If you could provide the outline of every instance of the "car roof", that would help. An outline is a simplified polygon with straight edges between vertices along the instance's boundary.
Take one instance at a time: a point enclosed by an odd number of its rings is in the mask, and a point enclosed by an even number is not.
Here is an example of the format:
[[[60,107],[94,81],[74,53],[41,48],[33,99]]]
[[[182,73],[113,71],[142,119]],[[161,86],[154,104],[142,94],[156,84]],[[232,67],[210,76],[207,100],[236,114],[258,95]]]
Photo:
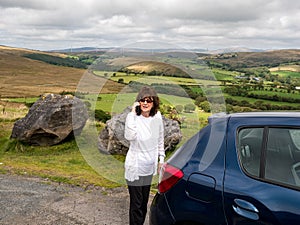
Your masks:
[[[292,111],[284,111],[286,112],[280,111],[270,111],[266,112],[260,111],[258,112],[249,112],[231,113],[218,113],[211,115],[208,119],[209,122],[216,119],[220,119],[239,118],[251,118],[276,117],[294,117],[292,118],[299,117],[300,119],[300,112]]]
[[[232,117],[300,117],[300,112],[296,112],[292,111],[288,112],[279,111],[277,112],[252,112],[238,113],[228,114]]]

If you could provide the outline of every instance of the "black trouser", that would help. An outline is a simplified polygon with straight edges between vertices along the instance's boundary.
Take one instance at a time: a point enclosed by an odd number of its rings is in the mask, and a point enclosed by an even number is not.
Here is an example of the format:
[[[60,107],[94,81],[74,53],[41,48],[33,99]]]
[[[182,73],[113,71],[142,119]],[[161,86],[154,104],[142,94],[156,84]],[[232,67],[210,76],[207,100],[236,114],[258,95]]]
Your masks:
[[[149,197],[152,178],[152,174],[151,176],[139,177],[139,180],[132,182],[127,181],[130,198],[129,219],[130,225],[143,225],[146,217],[147,211],[147,206]]]

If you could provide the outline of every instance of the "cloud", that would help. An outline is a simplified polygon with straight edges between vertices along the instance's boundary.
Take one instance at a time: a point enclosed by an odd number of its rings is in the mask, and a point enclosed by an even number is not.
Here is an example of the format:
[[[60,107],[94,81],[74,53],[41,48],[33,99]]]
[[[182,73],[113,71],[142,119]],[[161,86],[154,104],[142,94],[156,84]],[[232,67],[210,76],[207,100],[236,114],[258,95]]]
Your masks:
[[[289,0],[247,0],[243,1],[237,0],[191,0],[187,1],[177,0],[154,0],[150,1],[130,0],[109,0],[105,1],[89,0],[75,0],[71,1],[65,0],[0,0],[0,36],[3,44],[21,47],[35,48],[43,50],[57,48],[89,46],[107,47],[123,45],[127,43],[142,40],[155,40],[169,42],[185,47],[200,48],[215,48],[235,46],[241,45],[245,47],[266,48],[287,48],[299,46],[299,33],[300,3]]]
[[[57,2],[57,1],[48,1],[28,0],[21,1],[19,0],[0,0],[0,6],[3,8],[14,8],[33,9],[41,9],[39,10],[48,9],[54,8],[51,6],[55,6]],[[52,2],[52,4],[50,3]]]

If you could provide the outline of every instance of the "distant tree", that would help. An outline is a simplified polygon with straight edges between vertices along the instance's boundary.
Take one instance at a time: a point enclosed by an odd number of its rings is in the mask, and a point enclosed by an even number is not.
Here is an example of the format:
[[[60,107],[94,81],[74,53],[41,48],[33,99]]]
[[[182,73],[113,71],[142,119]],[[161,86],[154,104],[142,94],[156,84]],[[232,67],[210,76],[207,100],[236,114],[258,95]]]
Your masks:
[[[108,120],[111,119],[111,115],[107,113],[102,110],[95,110],[95,119],[104,123]]]
[[[198,107],[199,106],[201,102],[207,101],[207,98],[204,96],[199,96],[195,99],[195,103]]]
[[[187,112],[191,112],[195,110],[196,108],[196,106],[194,104],[190,103],[188,105],[187,103],[184,107],[184,111]]]
[[[177,112],[178,113],[182,113],[184,108],[182,105],[176,105],[175,108]]]
[[[250,106],[250,103],[248,101],[244,100],[241,101],[241,106]]]
[[[173,108],[169,105],[168,105],[161,103],[160,106],[160,112],[164,115],[170,114],[169,113],[172,109]]]
[[[124,79],[123,78],[119,78],[118,81],[118,83],[124,83]]]
[[[208,101],[203,101],[205,102],[201,102],[200,105],[199,105],[202,110],[206,112],[210,112],[211,110],[211,109],[210,105]]]
[[[226,87],[224,90],[224,92],[229,94],[230,95],[235,96],[239,95],[239,89],[238,88],[234,86],[229,86],[231,87]]]

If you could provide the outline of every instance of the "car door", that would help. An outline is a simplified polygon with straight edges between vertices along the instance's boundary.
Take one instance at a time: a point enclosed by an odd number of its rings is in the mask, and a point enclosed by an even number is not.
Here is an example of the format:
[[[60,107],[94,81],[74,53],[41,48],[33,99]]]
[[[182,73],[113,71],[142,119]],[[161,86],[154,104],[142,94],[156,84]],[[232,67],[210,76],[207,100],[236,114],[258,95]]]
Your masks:
[[[299,121],[291,119],[272,119],[277,122],[273,125],[271,120],[268,121],[264,118],[255,118],[255,120],[248,120],[243,124],[234,121],[235,126],[229,126],[226,159],[226,164],[224,186],[224,209],[228,224],[233,225],[271,224],[276,225],[300,225],[300,156],[299,158],[300,149],[300,130]]]

